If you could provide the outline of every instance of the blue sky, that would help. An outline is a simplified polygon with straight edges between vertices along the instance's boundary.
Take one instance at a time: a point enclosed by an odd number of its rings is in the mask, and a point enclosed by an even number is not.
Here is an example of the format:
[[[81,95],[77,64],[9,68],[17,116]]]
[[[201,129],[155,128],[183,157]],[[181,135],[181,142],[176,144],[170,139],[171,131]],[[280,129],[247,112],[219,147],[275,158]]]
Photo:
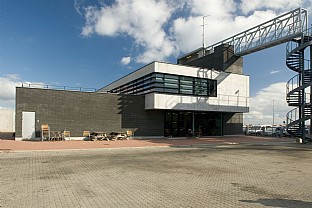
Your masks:
[[[58,0],[54,1],[42,0],[10,0],[0,2],[0,107],[14,108],[15,87],[23,83],[39,83],[51,85],[93,88],[100,88],[113,81],[153,61],[163,61],[176,64],[176,57],[201,46],[202,16],[209,14],[206,20],[205,33],[205,44],[209,45],[219,41],[274,17],[280,14],[302,6],[310,11],[312,0],[277,0],[273,1],[266,0],[242,1],[226,0],[169,0],[165,1],[147,0],[121,0],[117,1],[105,0]],[[277,99],[277,117],[280,116],[280,123],[288,110],[285,103],[285,83],[295,74],[285,66],[285,44],[248,55],[244,57],[244,73],[250,75],[251,114],[246,116],[247,121],[257,118],[258,123],[270,122],[271,118],[271,104],[268,100]],[[267,96],[267,103],[257,106],[259,96]],[[281,91],[276,94],[271,91]]]

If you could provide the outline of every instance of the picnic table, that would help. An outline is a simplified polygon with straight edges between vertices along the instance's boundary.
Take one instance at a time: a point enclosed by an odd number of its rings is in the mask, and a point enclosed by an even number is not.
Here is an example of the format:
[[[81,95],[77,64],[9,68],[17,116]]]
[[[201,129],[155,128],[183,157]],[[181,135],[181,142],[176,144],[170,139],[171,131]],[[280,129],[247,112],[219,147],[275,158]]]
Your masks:
[[[50,141],[62,141],[63,139],[62,132],[60,131],[51,131],[50,134]]]
[[[116,140],[121,139],[121,140],[126,139],[128,140],[129,139],[127,133],[123,132],[112,132],[109,134],[109,138],[112,140]]]
[[[107,132],[92,132],[90,135],[91,140],[95,141],[98,140],[104,140],[104,139],[108,141],[109,139],[106,133]]]

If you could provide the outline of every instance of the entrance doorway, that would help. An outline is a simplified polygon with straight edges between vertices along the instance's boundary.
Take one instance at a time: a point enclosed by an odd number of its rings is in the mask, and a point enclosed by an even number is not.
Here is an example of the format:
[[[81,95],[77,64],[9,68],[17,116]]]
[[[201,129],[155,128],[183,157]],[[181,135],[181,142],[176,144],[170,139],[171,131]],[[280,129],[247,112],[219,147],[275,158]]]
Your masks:
[[[35,137],[35,112],[22,112],[22,138],[25,139],[34,139]]]
[[[182,137],[192,136],[192,113],[190,112],[165,112],[165,136]]]

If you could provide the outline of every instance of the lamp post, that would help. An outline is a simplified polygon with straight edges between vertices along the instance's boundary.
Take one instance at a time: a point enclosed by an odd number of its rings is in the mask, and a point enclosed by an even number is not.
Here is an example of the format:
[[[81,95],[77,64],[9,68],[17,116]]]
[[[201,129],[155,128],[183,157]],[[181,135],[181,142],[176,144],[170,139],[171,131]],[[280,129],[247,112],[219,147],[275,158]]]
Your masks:
[[[274,104],[275,100],[273,98],[273,125],[271,126],[274,126],[275,113],[274,110]]]

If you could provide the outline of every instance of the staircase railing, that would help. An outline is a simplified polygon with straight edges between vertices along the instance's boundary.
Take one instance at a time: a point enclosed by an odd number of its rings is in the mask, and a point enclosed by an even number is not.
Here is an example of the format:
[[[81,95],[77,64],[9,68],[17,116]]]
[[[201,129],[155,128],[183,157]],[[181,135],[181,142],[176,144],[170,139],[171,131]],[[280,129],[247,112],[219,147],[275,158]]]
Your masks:
[[[307,120],[312,120],[311,90],[312,88],[312,68],[311,64],[312,50],[312,36],[311,29],[309,29],[296,38],[289,42],[286,47],[286,65],[292,70],[298,73],[287,82],[286,87],[286,99],[289,106],[296,106],[296,108],[287,113],[287,131],[292,135],[296,137],[301,137],[303,144],[307,141],[311,141],[311,138],[306,136],[306,126],[305,124]],[[311,49],[308,51],[304,51],[308,48]],[[309,59],[306,58],[307,55],[309,55]]]

